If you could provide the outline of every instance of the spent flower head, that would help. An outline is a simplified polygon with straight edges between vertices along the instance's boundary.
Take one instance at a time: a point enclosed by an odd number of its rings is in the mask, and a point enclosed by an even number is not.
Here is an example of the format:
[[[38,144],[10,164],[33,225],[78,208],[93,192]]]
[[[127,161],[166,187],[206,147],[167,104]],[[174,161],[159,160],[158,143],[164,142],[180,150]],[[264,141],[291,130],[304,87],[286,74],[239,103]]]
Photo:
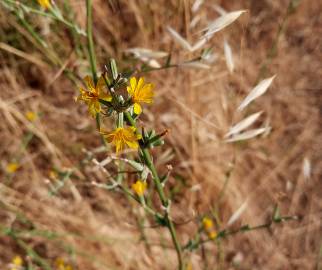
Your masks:
[[[135,77],[131,77],[130,80],[130,86],[126,87],[129,94],[134,105],[134,113],[136,114],[140,114],[142,110],[140,103],[147,103],[149,104],[153,102],[154,93],[153,89],[154,85],[150,83],[145,84],[144,79],[143,77],[139,78],[138,82]]]
[[[91,115],[91,116],[95,117],[97,113],[100,113],[101,111],[100,99],[106,101],[110,101],[113,99],[112,98],[109,94],[105,93],[103,88],[105,87],[105,81],[103,77],[100,77],[96,85],[94,85],[94,83],[91,77],[87,75],[84,79],[85,83],[87,87],[88,91],[87,91],[81,87],[79,90],[80,90],[80,95],[78,96],[77,101],[81,100],[85,102],[88,106],[88,110]]]
[[[132,183],[132,188],[134,191],[138,196],[142,196],[144,193],[147,187],[147,183],[142,181],[143,180],[137,180],[133,185]]]
[[[99,131],[107,141],[112,144],[116,147],[116,153],[117,153],[128,147],[128,148],[137,149],[139,145],[138,140],[141,139],[141,135],[135,133],[136,129],[133,127],[125,127],[127,128],[122,127],[118,127],[113,131],[109,132],[104,130]]]

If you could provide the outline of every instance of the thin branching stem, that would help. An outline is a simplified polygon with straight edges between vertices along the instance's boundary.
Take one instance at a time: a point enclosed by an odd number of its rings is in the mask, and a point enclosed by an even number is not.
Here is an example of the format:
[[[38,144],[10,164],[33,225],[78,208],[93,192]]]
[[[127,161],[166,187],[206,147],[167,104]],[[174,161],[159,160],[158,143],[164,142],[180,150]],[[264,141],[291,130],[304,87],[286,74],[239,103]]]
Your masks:
[[[147,167],[148,167],[152,174],[152,178],[157,189],[157,192],[161,201],[163,207],[164,207],[165,211],[164,218],[166,222],[166,226],[167,226],[171,235],[172,240],[176,250],[178,259],[178,268],[179,270],[183,270],[183,262],[182,249],[177,236],[174,224],[169,215],[169,200],[166,198],[162,184],[155,167],[148,149],[144,148],[141,148],[142,155],[145,163]],[[130,123],[133,127],[137,127],[135,121],[128,112],[125,112],[125,116]]]

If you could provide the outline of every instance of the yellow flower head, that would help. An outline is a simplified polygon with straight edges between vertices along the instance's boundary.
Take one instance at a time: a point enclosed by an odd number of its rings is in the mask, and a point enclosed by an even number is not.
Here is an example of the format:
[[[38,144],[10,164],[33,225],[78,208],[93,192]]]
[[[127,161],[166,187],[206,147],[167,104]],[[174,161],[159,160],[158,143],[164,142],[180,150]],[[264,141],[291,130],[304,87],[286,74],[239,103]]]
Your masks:
[[[213,226],[213,222],[210,218],[206,217],[204,217],[202,221],[204,229],[207,230],[211,229]]]
[[[88,76],[87,75],[84,79],[84,80],[86,84],[88,91],[82,88],[80,88],[80,94],[77,99],[78,101],[81,100],[85,102],[88,106],[88,110],[90,114],[94,117],[101,111],[101,106],[99,100],[99,99],[107,101],[111,101],[113,99],[112,98],[109,94],[105,93],[103,89],[105,85],[105,81],[103,77],[100,77],[95,87],[92,78]]]
[[[37,114],[35,112],[31,111],[27,111],[25,115],[27,119],[31,122],[35,121],[37,117]]]
[[[192,264],[193,263],[189,262],[186,267],[186,270],[193,270]]]
[[[50,1],[48,0],[38,0],[39,5],[43,8],[46,9],[50,8],[51,4],[50,6]]]
[[[60,258],[57,258],[55,262],[56,268],[56,270],[72,270],[72,266],[71,266],[67,264],[66,265],[64,259]]]
[[[48,175],[50,179],[54,180],[58,178],[58,175],[56,171],[52,169],[52,170],[49,171]]]
[[[21,257],[17,255],[18,256],[15,256],[12,260],[12,264],[15,266],[22,266],[23,262],[22,258]]]
[[[10,266],[10,270],[18,270],[22,269],[23,261],[23,260],[20,256],[16,255],[12,260]]]
[[[140,180],[137,180],[133,185],[132,183],[132,188],[138,196],[142,196],[144,193],[146,189],[147,185],[147,183]]]
[[[212,231],[208,233],[209,238],[213,240],[214,239],[217,237],[217,232],[216,231]]]
[[[115,129],[115,130],[111,132],[106,132],[108,131],[101,130],[101,133],[106,140],[116,146],[116,153],[121,152],[124,148],[128,147],[133,149],[137,149],[139,145],[138,140],[141,139],[141,135],[136,134],[135,132],[135,128],[134,127],[130,127],[122,128],[124,127],[120,127]]]
[[[127,90],[134,104],[134,113],[136,114],[140,114],[142,110],[140,103],[147,103],[149,104],[153,102],[154,91],[153,93],[153,91],[154,85],[150,83],[146,84],[144,82],[144,78],[141,77],[138,81],[135,77],[131,77],[130,80],[130,86],[127,87]]]
[[[16,172],[19,168],[19,164],[15,162],[12,162],[8,164],[6,168],[7,173],[11,174]]]

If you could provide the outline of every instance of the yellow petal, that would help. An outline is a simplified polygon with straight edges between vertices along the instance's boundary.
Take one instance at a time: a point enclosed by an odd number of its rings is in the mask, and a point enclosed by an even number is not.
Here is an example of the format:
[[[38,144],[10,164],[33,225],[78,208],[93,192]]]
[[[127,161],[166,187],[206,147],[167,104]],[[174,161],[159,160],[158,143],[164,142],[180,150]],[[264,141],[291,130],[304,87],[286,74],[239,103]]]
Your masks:
[[[142,109],[139,103],[135,103],[133,109],[134,113],[138,115],[142,112]]]
[[[101,89],[102,90],[106,85],[105,81],[103,76],[101,76],[98,81],[96,87],[96,88],[98,91],[99,93]]]
[[[84,96],[86,91],[82,88],[80,87],[79,89],[80,93],[78,97],[77,96],[77,101],[83,100],[83,96]]]
[[[91,91],[95,92],[94,82],[93,81],[91,77],[90,76],[86,76],[84,79],[85,82],[88,89]]]
[[[138,82],[137,87],[138,92],[143,86],[144,84],[144,79],[145,78],[141,77]]]
[[[93,117],[97,116],[95,115],[100,112],[100,104],[97,102],[90,102],[88,105],[88,110],[91,116]]]
[[[139,145],[137,141],[125,141],[126,145],[130,148],[135,149],[137,149]]]
[[[116,142],[115,140],[116,152],[117,153],[118,153],[123,150],[123,142],[118,140]]]
[[[101,107],[99,102],[97,100],[95,103],[94,101],[94,106],[96,113],[99,113],[101,111]]]
[[[137,85],[137,81],[135,77],[131,77],[130,80],[130,85],[133,92],[135,90]]]
[[[45,9],[46,9],[50,7],[50,4],[49,0],[38,0],[38,3]]]
[[[107,101],[112,101],[112,96],[106,93],[100,93],[99,95],[99,99],[101,99]]]

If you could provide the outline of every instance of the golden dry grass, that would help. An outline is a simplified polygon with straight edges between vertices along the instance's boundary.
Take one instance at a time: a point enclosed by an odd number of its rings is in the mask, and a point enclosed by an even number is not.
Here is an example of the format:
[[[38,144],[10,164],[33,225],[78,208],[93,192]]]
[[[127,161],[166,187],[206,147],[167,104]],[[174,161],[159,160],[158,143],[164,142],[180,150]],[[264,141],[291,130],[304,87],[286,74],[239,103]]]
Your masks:
[[[274,226],[268,230],[261,230],[233,236],[223,241],[221,246],[205,245],[208,269],[321,269],[322,211],[321,156],[321,81],[322,69],[321,62],[322,10],[319,1],[302,0],[294,13],[289,16],[283,33],[279,39],[277,53],[267,67],[266,76],[278,75],[267,93],[247,109],[247,114],[262,110],[261,122],[269,121],[273,131],[267,136],[236,144],[225,144],[221,140],[231,125],[245,117],[245,113],[235,112],[241,100],[256,83],[262,66],[275,39],[278,28],[286,13],[288,1],[218,1],[227,10],[248,9],[247,13],[236,23],[216,35],[211,44],[220,57],[210,70],[170,69],[145,75],[157,85],[157,95],[154,105],[146,109],[144,119],[159,131],[170,129],[162,150],[171,149],[164,154],[159,150],[154,152],[158,167],[163,171],[168,163],[174,168],[170,183],[171,187],[179,187],[179,193],[173,197],[172,215],[177,224],[192,219],[190,223],[178,226],[180,240],[184,243],[196,230],[194,214],[209,211],[214,205],[223,186],[226,172],[232,168],[232,174],[224,197],[219,206],[220,219],[225,224],[233,212],[247,200],[247,207],[238,223],[257,225],[265,222],[272,213],[275,204],[279,205],[283,215],[298,215],[300,220]],[[42,257],[52,263],[57,257],[69,258],[77,269],[175,269],[176,257],[165,229],[145,228],[148,245],[141,241],[137,223],[144,216],[140,209],[122,195],[94,187],[91,182],[105,182],[105,175],[90,162],[86,163],[86,156],[101,144],[95,129],[95,121],[89,118],[85,107],[73,102],[78,89],[63,75],[63,69],[68,67],[81,77],[89,73],[88,63],[76,54],[72,38],[68,33],[49,26],[49,20],[32,17],[32,22],[61,59],[61,66],[52,66],[44,52],[37,47],[15,17],[0,7],[0,112],[1,116],[0,129],[1,182],[0,187],[0,265],[4,270],[15,254],[26,256],[20,238]],[[132,1],[114,1],[115,12],[107,1],[94,1],[94,37],[100,68],[113,55],[124,68],[128,63],[123,54],[124,50],[133,47],[142,47],[173,52],[174,59],[186,59],[192,57],[176,45],[164,29],[169,24],[189,39],[195,41],[195,32],[188,27],[192,17],[189,1]],[[54,196],[49,195],[50,178],[48,173],[54,168],[61,170],[73,170],[73,175]],[[225,65],[222,45],[224,36],[229,38],[236,61],[236,72],[230,75]],[[85,5],[83,1],[71,1],[79,23],[84,27],[85,17]],[[205,257],[200,252],[191,254],[192,269],[204,269]],[[6,165],[15,158],[20,160],[21,167],[12,177],[5,174]],[[311,161],[312,175],[308,181],[303,178],[302,166],[305,156]],[[204,5],[198,12],[202,17],[214,18],[217,13]],[[24,113],[31,110],[40,114],[37,120],[30,124]],[[21,143],[29,131],[35,134],[26,148]],[[8,236],[8,227],[20,231],[18,240]],[[105,158],[103,154],[94,154],[98,160]],[[239,258],[240,266],[233,266]]]

